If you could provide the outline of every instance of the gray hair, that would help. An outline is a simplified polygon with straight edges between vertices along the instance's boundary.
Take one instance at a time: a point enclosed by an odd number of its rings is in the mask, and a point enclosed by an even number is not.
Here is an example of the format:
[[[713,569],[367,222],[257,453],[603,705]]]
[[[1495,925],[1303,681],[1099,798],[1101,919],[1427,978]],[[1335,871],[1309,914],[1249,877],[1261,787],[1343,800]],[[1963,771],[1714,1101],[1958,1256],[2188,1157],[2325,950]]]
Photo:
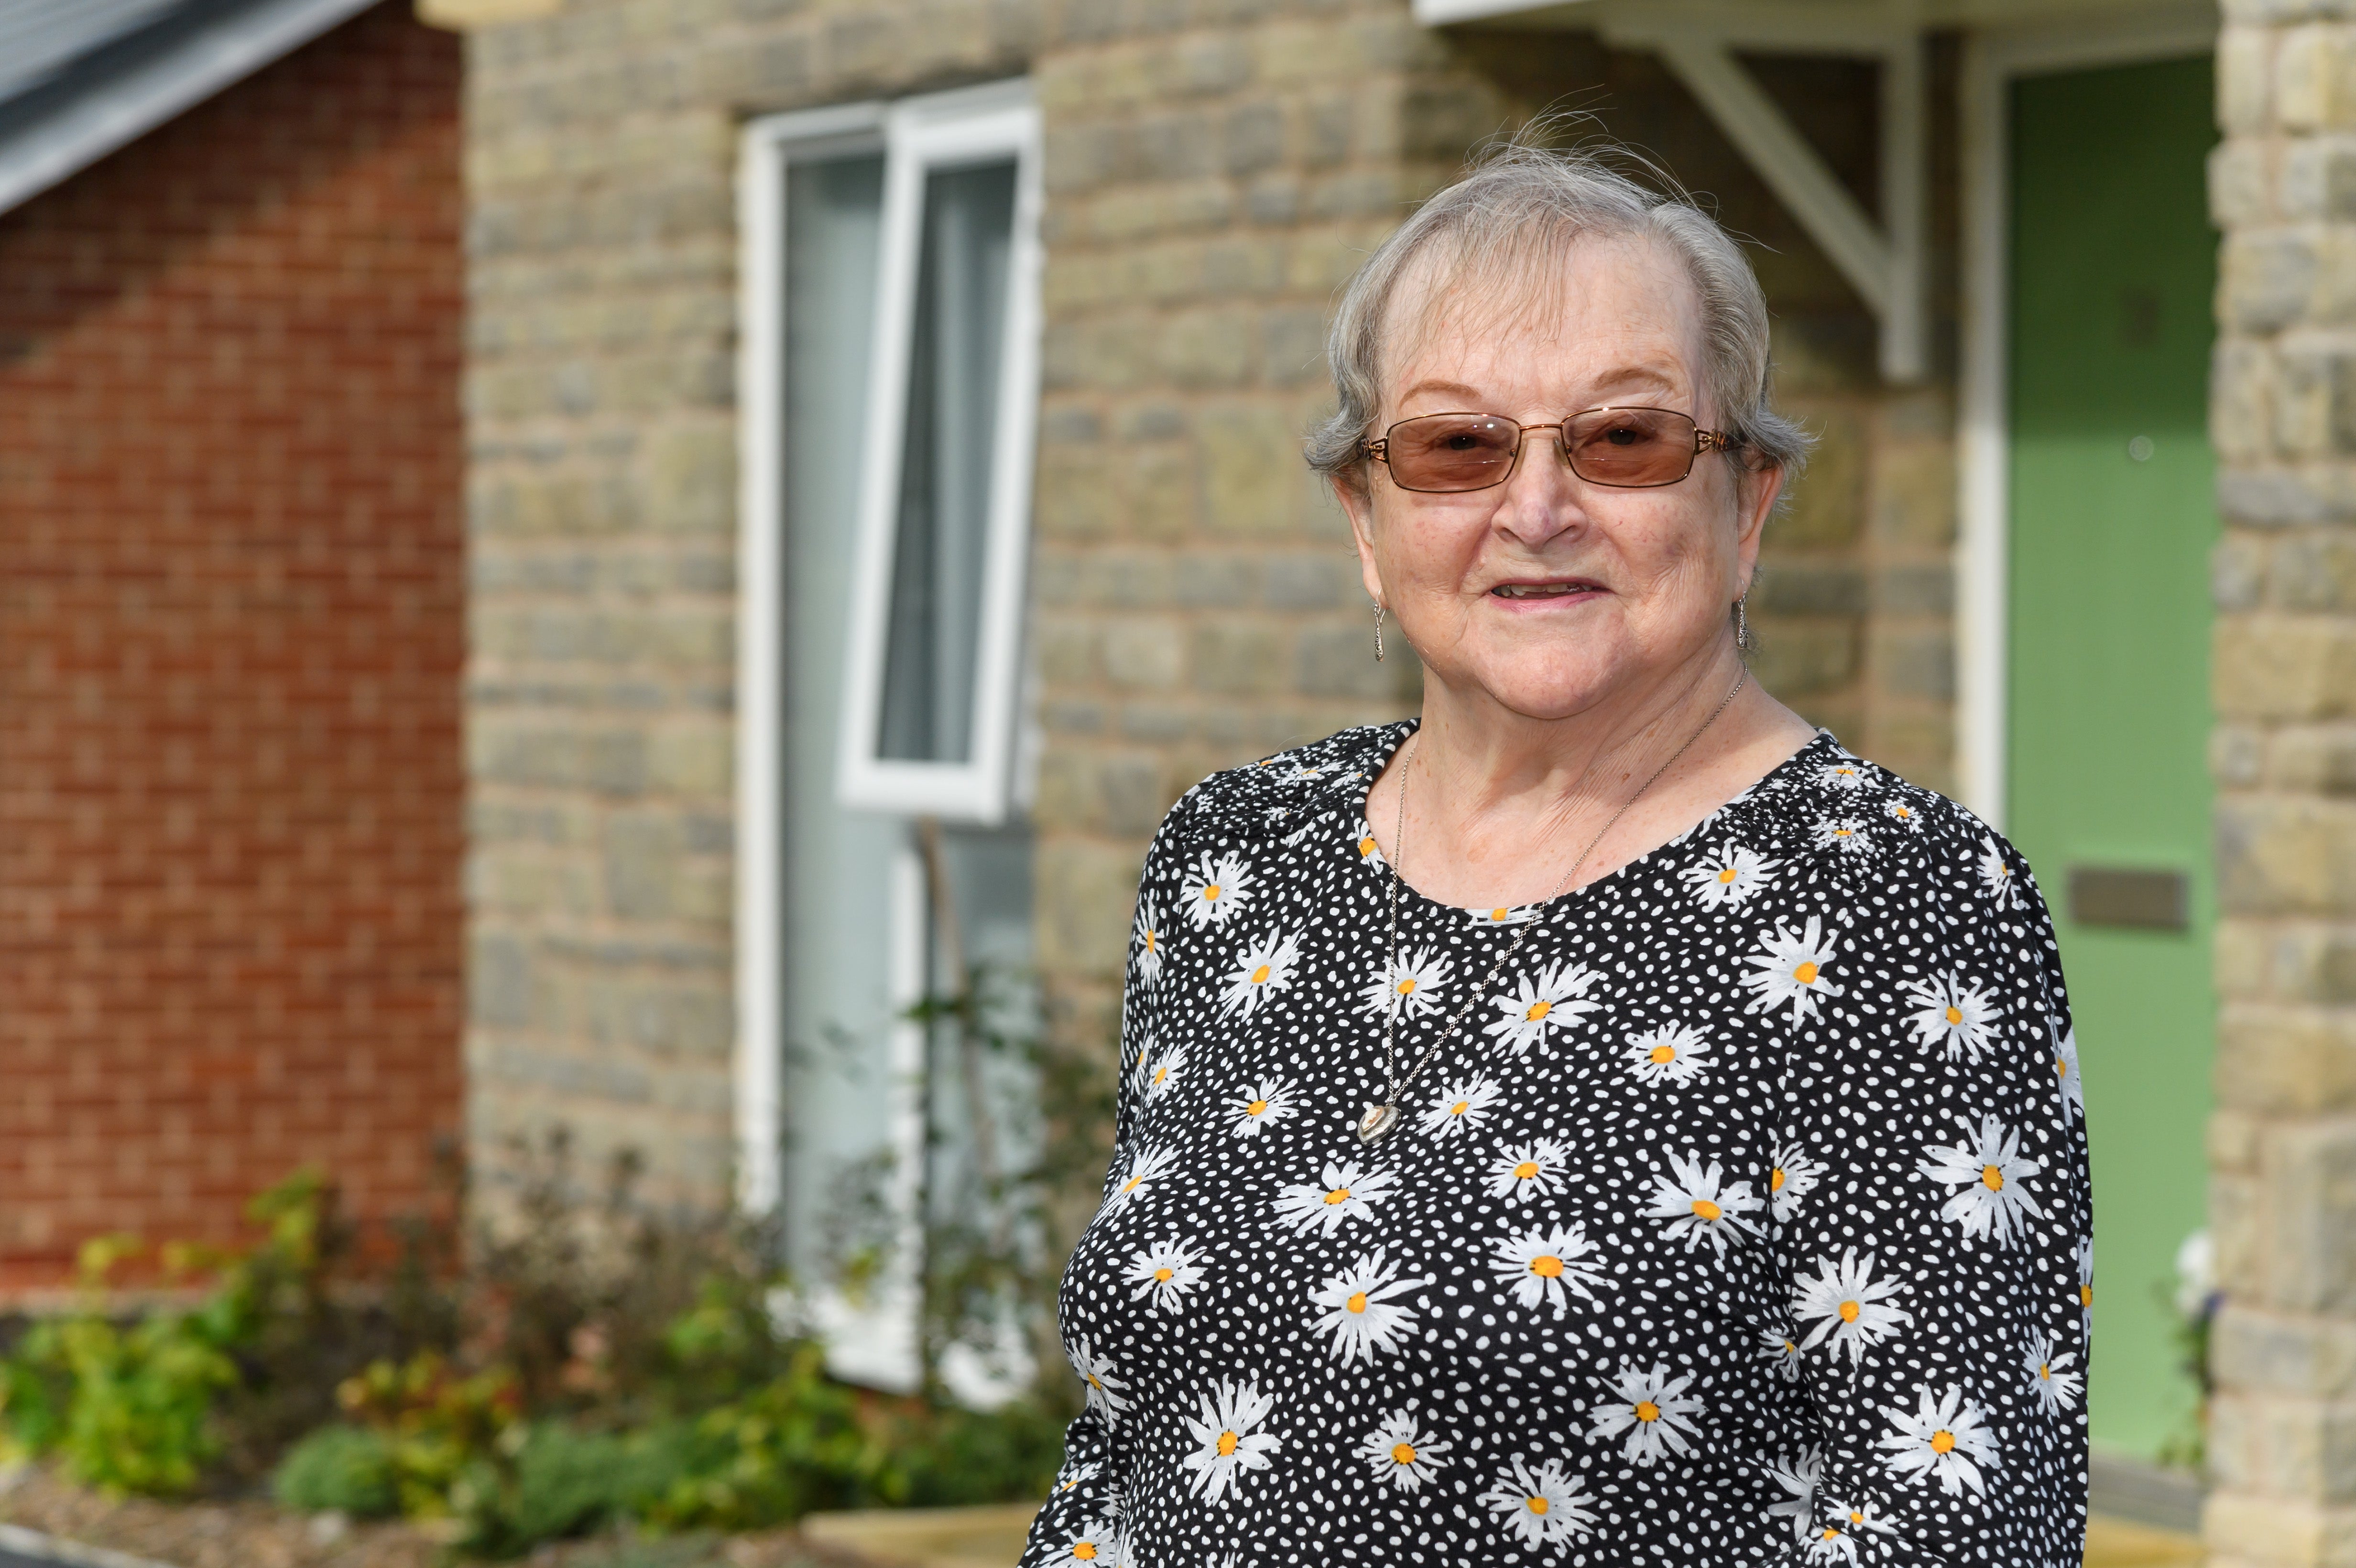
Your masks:
[[[1659,171],[1622,149],[1602,144],[1559,151],[1527,140],[1544,123],[1479,155],[1468,175],[1429,199],[1368,258],[1349,283],[1329,333],[1328,359],[1340,406],[1312,432],[1305,453],[1312,467],[1356,489],[1365,486],[1364,453],[1380,407],[1381,360],[1397,289],[1414,263],[1430,253],[1445,281],[1476,270],[1484,276],[1526,275],[1582,236],[1659,240],[1684,264],[1699,297],[1706,348],[1701,379],[1733,450],[1755,468],[1780,467],[1788,482],[1800,475],[1815,438],[1770,406],[1769,316],[1758,279],[1733,238]],[[1654,192],[1611,165],[1635,163],[1670,186],[1672,194]]]

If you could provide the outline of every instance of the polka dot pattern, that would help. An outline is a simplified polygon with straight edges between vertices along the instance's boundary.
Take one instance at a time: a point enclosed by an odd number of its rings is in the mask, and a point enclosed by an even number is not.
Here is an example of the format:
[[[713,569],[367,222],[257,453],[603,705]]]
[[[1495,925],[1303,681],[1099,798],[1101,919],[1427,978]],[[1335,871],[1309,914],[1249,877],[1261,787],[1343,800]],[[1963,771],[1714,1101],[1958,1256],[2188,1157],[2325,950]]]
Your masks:
[[[1357,730],[1204,782],[1173,808],[1147,860],[1131,952],[1117,1144],[1103,1205],[1073,1254],[1060,1299],[1064,1341],[1088,1391],[1057,1489],[1033,1529],[1023,1568],[1087,1561],[1158,1568],[1285,1563],[2076,1564],[2083,1541],[2090,1210],[2074,1047],[2049,916],[2019,854],[1963,809],[1817,739],[1680,838],[1551,903],[1505,911],[1449,909],[1401,888],[1398,955],[1387,940],[1387,869],[1364,822],[1365,792],[1413,726]],[[1415,1060],[1526,925],[1530,937],[1401,1099],[1398,1129],[1369,1149],[1354,1128],[1382,1087],[1382,1024],[1396,1011],[1402,1061]]]

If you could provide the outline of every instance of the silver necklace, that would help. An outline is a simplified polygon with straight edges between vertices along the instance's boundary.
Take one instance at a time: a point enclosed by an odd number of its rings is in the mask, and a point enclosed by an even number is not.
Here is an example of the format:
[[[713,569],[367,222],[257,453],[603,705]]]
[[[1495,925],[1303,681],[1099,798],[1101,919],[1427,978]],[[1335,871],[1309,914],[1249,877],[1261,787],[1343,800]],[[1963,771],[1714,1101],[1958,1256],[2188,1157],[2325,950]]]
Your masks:
[[[1363,1145],[1379,1144],[1398,1124],[1398,1104],[1537,929],[1537,922],[1528,922],[1484,975],[1465,1001],[1450,1016],[1403,1079],[1398,1072],[1397,1027],[1402,1006],[1395,987],[1384,1031],[1386,1086],[1381,1098],[1366,1104],[1355,1128]],[[1718,719],[1748,682],[1748,667],[1700,727],[1630,795],[1570,864],[1545,901],[1549,904],[1562,894],[1576,873],[1621,818]],[[1388,886],[1390,971],[1395,976],[1399,967],[1398,906],[1405,845],[1404,831],[1407,773],[1402,768]],[[1420,756],[1419,731],[1415,760]]]

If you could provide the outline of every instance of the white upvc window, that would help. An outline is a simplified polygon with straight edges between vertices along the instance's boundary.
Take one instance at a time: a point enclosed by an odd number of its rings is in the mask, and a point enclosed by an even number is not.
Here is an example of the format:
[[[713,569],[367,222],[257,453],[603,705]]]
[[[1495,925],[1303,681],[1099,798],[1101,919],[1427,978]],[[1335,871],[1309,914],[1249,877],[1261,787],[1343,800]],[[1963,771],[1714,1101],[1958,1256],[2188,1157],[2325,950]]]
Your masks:
[[[985,825],[1005,820],[1014,786],[1023,601],[1038,375],[1039,119],[1025,82],[914,99],[890,108],[883,124],[884,170],[874,345],[863,417],[857,550],[836,789],[844,805]]]
[[[959,1148],[927,1129],[954,1120],[961,1088],[910,1008],[957,985],[950,955],[1019,975],[1031,960],[1030,836],[1021,810],[1023,620],[1038,354],[1038,127],[1027,84],[1016,81],[888,103],[854,104],[764,118],[743,131],[739,201],[742,239],[735,1112],[741,1200],[758,1212],[779,1207],[797,1264],[817,1270],[847,1209],[863,1204],[891,1234],[887,1264],[850,1300],[831,1291],[816,1302],[837,1371],[880,1386],[910,1388],[917,1373],[924,1212],[961,1184]]]

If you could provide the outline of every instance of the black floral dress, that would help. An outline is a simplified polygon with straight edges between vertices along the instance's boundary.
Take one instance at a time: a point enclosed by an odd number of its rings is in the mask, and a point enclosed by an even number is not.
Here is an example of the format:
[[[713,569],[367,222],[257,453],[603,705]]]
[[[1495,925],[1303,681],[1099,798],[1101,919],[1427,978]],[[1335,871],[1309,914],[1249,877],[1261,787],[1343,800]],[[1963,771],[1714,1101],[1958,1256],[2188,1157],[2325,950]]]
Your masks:
[[[2049,916],[2019,854],[1965,811],[1817,739],[1676,841],[1548,904],[1467,912],[1400,890],[1398,951],[1387,938],[1387,869],[1363,816],[1366,790],[1412,726],[1359,730],[1205,781],[1171,811],[1145,867],[1129,975],[1117,1147],[1102,1207],[1073,1254],[1061,1296],[1062,1335],[1089,1394],[1055,1492],[1033,1528],[1023,1568],[1076,1563],[1187,1568],[1312,1563],[2076,1565],[2083,1530],[2091,1210],[2075,1050]],[[1369,1149],[1355,1125],[1382,1088],[1382,1024],[1396,1011],[1402,1061],[1417,1058],[1527,922],[1529,939],[1402,1098],[1398,1129]]]

